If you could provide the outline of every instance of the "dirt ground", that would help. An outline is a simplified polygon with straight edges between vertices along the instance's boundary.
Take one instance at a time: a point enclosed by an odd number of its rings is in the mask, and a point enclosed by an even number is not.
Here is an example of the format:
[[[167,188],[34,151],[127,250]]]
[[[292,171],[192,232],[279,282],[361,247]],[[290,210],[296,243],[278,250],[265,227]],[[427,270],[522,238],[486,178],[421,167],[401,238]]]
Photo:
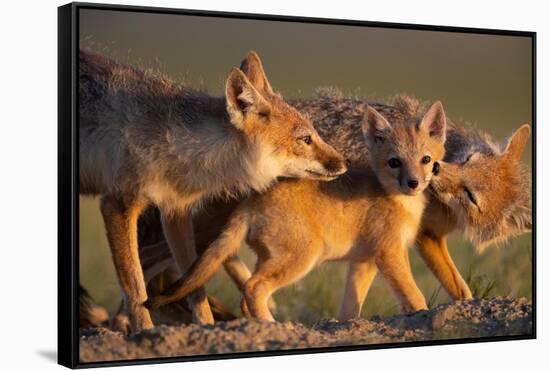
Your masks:
[[[321,320],[311,327],[307,327],[299,323],[270,323],[253,320],[239,319],[208,326],[189,325],[173,326],[159,326],[153,330],[129,336],[102,328],[80,330],[80,361],[85,362],[194,355],[289,349],[297,349],[360,344],[372,344],[406,342],[423,340],[469,338],[510,335],[523,335],[532,333],[532,302],[526,299],[493,298],[495,299],[476,299],[441,305],[433,309],[410,314],[383,318],[377,317],[339,322],[333,319]]]

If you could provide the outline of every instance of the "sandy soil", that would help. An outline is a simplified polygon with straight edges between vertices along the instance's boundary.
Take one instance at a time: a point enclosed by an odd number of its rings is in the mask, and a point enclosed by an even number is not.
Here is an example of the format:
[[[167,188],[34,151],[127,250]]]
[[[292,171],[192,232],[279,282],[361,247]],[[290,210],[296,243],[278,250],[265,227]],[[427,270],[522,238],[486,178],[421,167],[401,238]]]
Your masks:
[[[372,344],[406,342],[423,340],[469,338],[510,335],[523,335],[532,333],[532,303],[526,299],[495,298],[490,300],[478,299],[441,305],[433,309],[412,314],[384,318],[358,319],[342,322],[331,319],[318,321],[312,328],[298,323],[269,323],[253,320],[239,319],[227,322],[220,322],[210,326],[187,325],[175,326],[159,326],[153,330],[128,336],[102,328],[94,328],[80,331],[80,358],[82,362],[176,356],[307,348],[363,344]]]

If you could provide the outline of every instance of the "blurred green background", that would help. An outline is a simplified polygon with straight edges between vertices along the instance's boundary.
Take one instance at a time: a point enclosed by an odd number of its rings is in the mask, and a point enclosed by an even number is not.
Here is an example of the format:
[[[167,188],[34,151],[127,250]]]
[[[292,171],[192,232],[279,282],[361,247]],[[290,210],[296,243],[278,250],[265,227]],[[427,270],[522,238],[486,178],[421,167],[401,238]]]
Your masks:
[[[308,24],[273,21],[262,21],[95,10],[80,10],[80,36],[81,46],[104,54],[122,62],[142,67],[158,69],[176,80],[221,96],[225,78],[232,67],[238,66],[248,50],[256,50],[260,55],[272,85],[286,97],[308,97],[319,86],[336,86],[346,94],[382,101],[398,93],[412,94],[422,100],[442,100],[449,117],[465,121],[502,140],[522,123],[531,123],[532,85],[531,39],[521,37],[485,35],[348,26]],[[451,253],[464,277],[469,276],[473,285],[484,296],[506,295],[532,297],[531,258],[531,235],[522,236],[499,248],[490,249],[478,256],[469,244],[457,235],[452,237],[450,245]],[[96,301],[113,311],[119,303],[119,291],[106,240],[97,200],[80,198],[80,279]],[[320,317],[335,317],[344,287],[345,265],[334,263],[319,268],[294,286],[282,290],[275,295],[278,306],[277,318],[281,320],[293,319],[311,324]],[[384,281],[377,277],[363,309],[363,316],[395,314],[398,310],[395,299]],[[450,300],[413,250],[411,260],[416,281],[432,305]],[[218,296],[238,312],[239,295],[223,271],[208,284],[208,292]],[[254,254],[244,248],[243,256],[252,267]],[[531,145],[524,154],[524,162],[531,164]]]

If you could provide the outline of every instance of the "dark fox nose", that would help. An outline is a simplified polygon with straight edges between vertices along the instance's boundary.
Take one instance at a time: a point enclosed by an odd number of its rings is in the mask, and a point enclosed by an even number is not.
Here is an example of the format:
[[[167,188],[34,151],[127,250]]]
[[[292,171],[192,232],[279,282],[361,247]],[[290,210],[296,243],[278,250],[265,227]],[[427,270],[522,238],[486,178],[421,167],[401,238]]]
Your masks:
[[[325,169],[330,173],[342,173],[346,171],[347,169],[346,165],[344,160],[340,158],[333,158],[325,162]]]
[[[432,171],[434,175],[438,175],[440,171],[440,166],[439,162],[434,162]]]
[[[409,180],[408,183],[409,188],[413,189],[417,188],[417,187],[419,183],[417,180]]]

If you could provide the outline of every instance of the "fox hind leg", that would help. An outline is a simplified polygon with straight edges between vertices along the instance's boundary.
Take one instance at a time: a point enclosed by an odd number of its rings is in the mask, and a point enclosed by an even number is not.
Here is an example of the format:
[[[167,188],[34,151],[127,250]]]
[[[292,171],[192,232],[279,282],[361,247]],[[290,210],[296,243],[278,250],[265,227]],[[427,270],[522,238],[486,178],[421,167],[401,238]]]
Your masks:
[[[269,300],[274,292],[281,288],[291,284],[297,281],[308,273],[313,267],[316,260],[316,256],[304,254],[299,256],[292,254],[288,254],[284,256],[278,256],[264,260],[259,259],[256,270],[252,276],[246,283],[243,288],[243,294],[246,304],[246,309],[250,312],[250,317],[268,321],[275,321],[268,307]],[[305,248],[304,250],[312,250]]]
[[[425,262],[447,292],[453,299],[457,300],[472,299],[472,294],[470,289],[458,270],[451,257],[447,247],[446,236],[432,236],[426,233],[420,233],[418,237],[418,241],[417,245],[419,253]]]
[[[164,233],[177,266],[181,274],[185,274],[197,257],[194,240],[193,228],[191,216],[184,212],[166,213],[161,211],[161,216]],[[210,308],[204,287],[203,287],[190,294],[187,298],[188,304],[193,314],[193,321],[200,324],[213,324],[214,320],[212,312]]]
[[[339,320],[347,320],[353,318],[359,317],[361,313],[361,309],[369,289],[378,271],[374,259],[370,259],[366,261],[356,262],[350,262],[348,273],[346,287],[340,311],[338,317]]]
[[[240,259],[238,255],[235,255],[228,258],[224,263],[224,268],[230,277],[238,288],[241,293],[245,283],[252,275],[250,271],[244,262]],[[250,314],[246,306],[246,302],[243,297],[243,299],[241,302],[241,310],[243,314],[246,318],[251,318]],[[276,304],[273,297],[269,297],[268,304],[269,309],[273,314],[276,310]]]

